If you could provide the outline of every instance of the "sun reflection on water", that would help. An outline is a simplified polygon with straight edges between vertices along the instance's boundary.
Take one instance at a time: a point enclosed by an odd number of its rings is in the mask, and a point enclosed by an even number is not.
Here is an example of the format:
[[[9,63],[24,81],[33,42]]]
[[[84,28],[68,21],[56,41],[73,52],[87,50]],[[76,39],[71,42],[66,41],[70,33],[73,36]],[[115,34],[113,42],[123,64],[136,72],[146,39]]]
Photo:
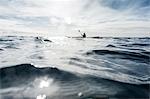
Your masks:
[[[48,81],[44,80],[43,79],[40,83],[39,88],[44,88],[48,87],[50,83]]]
[[[44,93],[43,95],[39,95],[35,98],[38,99],[46,99],[46,95]]]
[[[26,94],[27,94],[32,97],[35,97],[35,99],[47,99],[48,97],[52,97],[54,94],[54,92],[58,91],[59,88],[57,84],[55,82],[54,84],[54,79],[50,78],[45,76],[45,77],[36,78],[32,83],[33,86],[30,86],[25,90]]]

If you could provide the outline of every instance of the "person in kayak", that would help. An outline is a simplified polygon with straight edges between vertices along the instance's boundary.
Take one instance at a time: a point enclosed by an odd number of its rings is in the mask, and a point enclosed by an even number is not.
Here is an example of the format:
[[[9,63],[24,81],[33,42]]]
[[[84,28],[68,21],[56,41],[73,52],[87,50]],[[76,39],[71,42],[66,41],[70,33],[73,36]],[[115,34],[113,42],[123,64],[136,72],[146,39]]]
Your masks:
[[[82,34],[81,34],[83,38],[86,38],[86,34],[84,33]]]
[[[83,38],[86,38],[86,34],[84,33],[82,34],[81,34]],[[79,29],[78,31],[80,33],[81,33]]]

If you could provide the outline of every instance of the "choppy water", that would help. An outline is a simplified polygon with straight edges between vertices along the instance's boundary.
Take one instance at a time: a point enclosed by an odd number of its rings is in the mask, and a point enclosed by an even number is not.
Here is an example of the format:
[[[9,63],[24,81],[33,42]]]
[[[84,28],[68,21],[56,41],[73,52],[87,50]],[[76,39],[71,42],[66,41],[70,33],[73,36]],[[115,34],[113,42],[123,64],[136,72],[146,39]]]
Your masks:
[[[1,36],[0,39],[0,99],[97,99],[96,97],[115,99],[113,98],[121,99],[130,98],[137,99],[135,98],[145,99],[149,99],[150,72],[150,68],[149,64],[150,60],[150,38],[69,38],[65,37],[44,39],[45,38],[40,38],[25,36]]]

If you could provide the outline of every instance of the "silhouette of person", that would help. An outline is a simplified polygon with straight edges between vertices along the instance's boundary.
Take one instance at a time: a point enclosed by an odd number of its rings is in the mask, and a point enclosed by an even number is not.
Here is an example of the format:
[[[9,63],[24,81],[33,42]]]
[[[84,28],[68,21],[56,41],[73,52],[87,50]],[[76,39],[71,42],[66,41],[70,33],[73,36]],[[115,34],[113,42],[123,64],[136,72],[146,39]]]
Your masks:
[[[86,34],[84,32],[82,36],[84,38],[86,38]]]

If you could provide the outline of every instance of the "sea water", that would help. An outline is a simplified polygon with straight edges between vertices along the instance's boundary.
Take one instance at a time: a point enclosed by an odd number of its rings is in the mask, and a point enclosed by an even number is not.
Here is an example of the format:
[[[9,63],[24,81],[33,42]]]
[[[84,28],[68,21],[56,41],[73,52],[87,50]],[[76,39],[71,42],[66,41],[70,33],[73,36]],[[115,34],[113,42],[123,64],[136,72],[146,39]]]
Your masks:
[[[134,38],[120,37],[116,38],[112,37],[90,38],[78,38],[56,37],[50,38],[27,36],[0,36],[0,99],[102,99],[100,98],[109,99],[124,99],[129,98],[134,99],[138,98],[143,99],[149,99],[150,83],[150,38]]]

